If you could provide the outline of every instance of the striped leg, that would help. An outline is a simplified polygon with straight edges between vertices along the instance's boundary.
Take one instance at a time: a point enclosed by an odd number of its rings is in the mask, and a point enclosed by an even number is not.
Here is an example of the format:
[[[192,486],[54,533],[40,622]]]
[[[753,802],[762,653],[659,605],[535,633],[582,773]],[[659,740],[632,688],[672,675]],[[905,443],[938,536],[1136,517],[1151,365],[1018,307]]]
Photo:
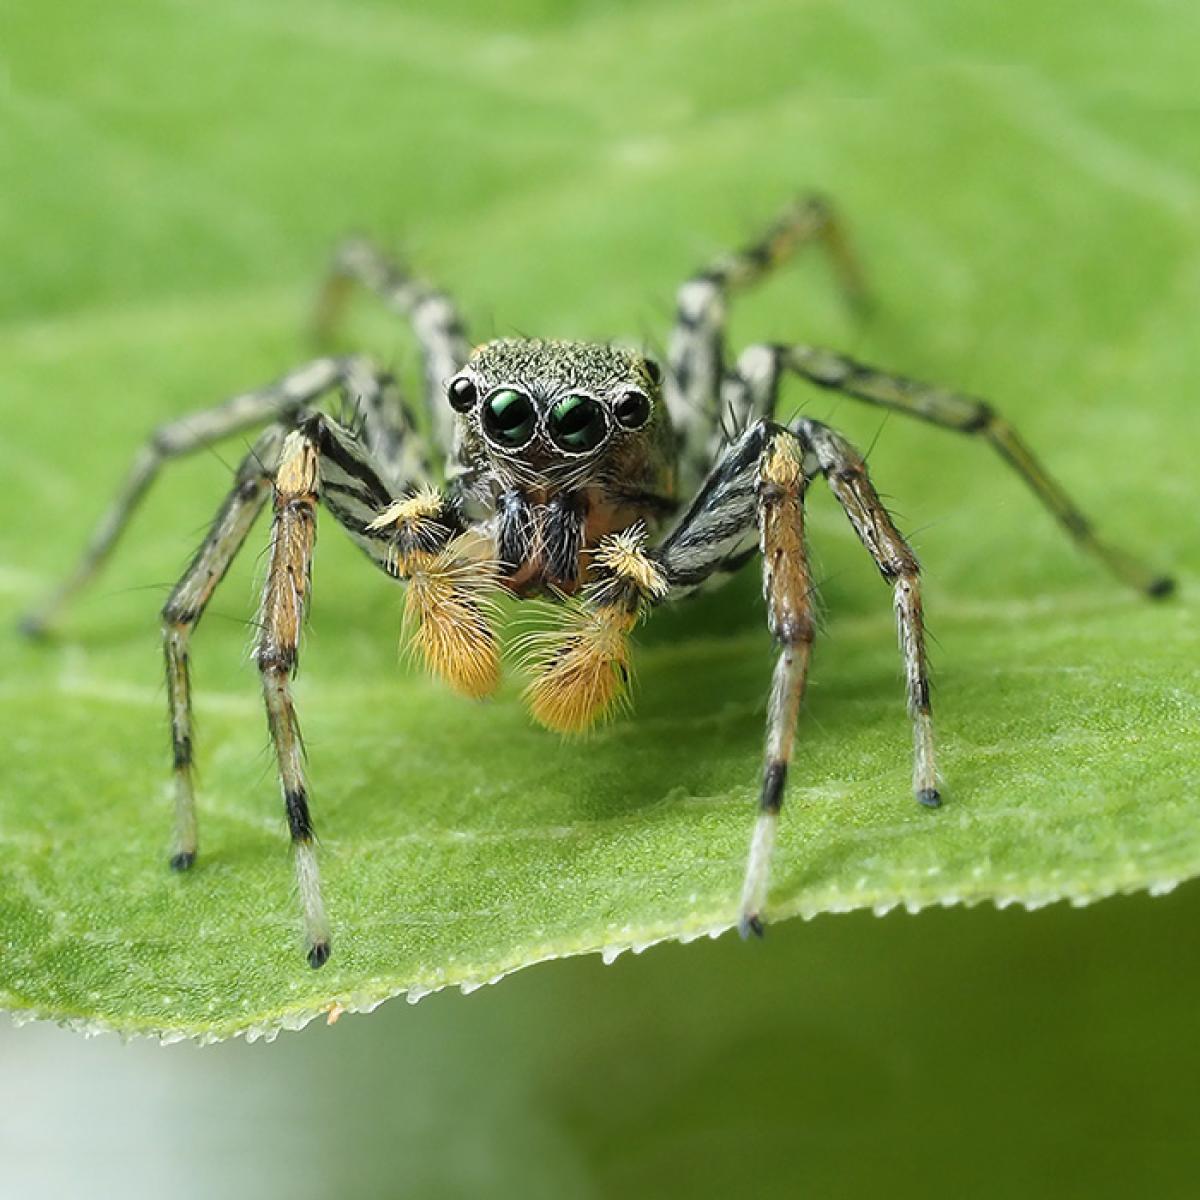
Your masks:
[[[434,465],[430,458],[428,441],[423,435],[406,399],[393,376],[379,372],[368,360],[354,360],[342,387],[354,417],[352,423],[378,474],[395,491],[430,485],[434,476]]]
[[[290,434],[281,423],[265,431],[240,466],[235,485],[219,511],[209,533],[163,610],[164,644],[175,770],[176,834],[171,866],[180,870],[192,866],[198,852],[192,765],[193,754],[189,654],[191,634],[273,488],[275,501],[269,568],[261,605],[256,655],[295,855],[295,866],[303,905],[309,962],[319,968],[329,955],[329,932],[322,902],[304,774],[298,723],[290,693],[290,678],[297,664],[299,635],[308,596],[318,494],[331,514],[380,569],[395,575],[395,530],[379,526],[380,519],[399,503],[382,467],[352,432],[320,413],[306,417]],[[454,528],[439,524],[425,540],[433,549],[449,540]]]
[[[865,366],[846,356],[822,349],[796,345],[769,349],[779,364],[821,387],[923,419],[936,425],[985,438],[1020,476],[1080,547],[1100,559],[1119,580],[1151,597],[1162,597],[1174,591],[1174,580],[1151,569],[1134,556],[1098,538],[1089,521],[1060,486],[1050,477],[1015,430],[987,402]]]
[[[763,778],[741,901],[740,926],[743,934],[760,933],[776,830],[815,633],[811,580],[804,537],[804,497],[808,482],[803,445],[791,431],[761,420],[731,445],[680,522],[651,556],[666,578],[673,595],[693,588],[740,557],[743,544],[756,530],[763,559],[763,582],[769,627],[779,647],[770,698]]]
[[[465,533],[452,504],[429,488],[399,498],[384,481],[381,469],[354,434],[323,414],[313,415],[286,437],[275,477],[274,515],[268,572],[259,615],[260,632],[255,653],[291,838],[305,927],[308,962],[319,969],[330,955],[330,935],[321,892],[298,721],[291,693],[291,680],[297,668],[300,632],[309,598],[318,499],[379,568],[408,581],[408,610],[417,627],[415,637],[431,668],[467,693],[480,696],[495,687],[498,675],[498,649],[488,619],[487,598],[494,585],[495,566],[485,540]]]
[[[238,395],[223,404],[173,421],[157,430],[138,454],[114,502],[96,527],[76,568],[41,606],[23,618],[21,629],[29,635],[41,635],[51,626],[69,600],[95,576],[111,552],[135,510],[165,462],[198,451],[226,437],[271,421],[286,420],[340,383],[373,377],[370,366],[360,359],[327,357],[315,360],[263,388]]]
[[[271,492],[271,480],[284,434],[282,425],[270,427],[257,441],[238,469],[235,484],[224,502],[205,539],[185,573],[174,588],[162,612],[165,665],[173,752],[175,807],[175,837],[169,865],[182,871],[194,863],[198,847],[193,774],[193,737],[191,708],[189,651],[191,635]]]
[[[885,580],[893,586],[898,635],[904,662],[908,711],[913,723],[914,749],[913,789],[918,802],[931,808],[940,805],[933,741],[930,696],[918,562],[874,489],[862,457],[844,438],[818,422],[801,418],[792,428],[813,453],[820,469]]]
[[[426,387],[426,399],[440,446],[448,454],[453,444],[454,414],[445,401],[445,385],[467,359],[469,351],[464,323],[454,301],[445,293],[409,275],[370,241],[353,237],[338,249],[318,302],[315,323],[318,337],[326,338],[340,316],[355,283],[377,296],[389,309],[409,319],[421,350]]]
[[[743,937],[762,933],[762,914],[767,898],[769,870],[800,706],[803,698],[815,632],[811,578],[804,539],[804,495],[807,485],[801,448],[792,437],[779,434],[772,439],[758,467],[757,486],[758,523],[763,561],[763,587],[770,629],[780,649],[770,693],[764,773],[759,808],[743,889],[739,927]]]
[[[827,200],[809,195],[792,204],[759,239],[742,249],[721,256],[682,285],[677,296],[677,313],[668,348],[669,369],[664,389],[674,426],[682,433],[681,472],[684,491],[696,485],[710,465],[719,441],[721,386],[724,370],[726,307],[729,293],[752,284],[806,243],[820,242],[832,260],[842,289],[853,306],[866,307],[866,288],[841,220]]]
[[[274,516],[268,573],[259,616],[260,631],[255,654],[261,677],[270,734],[275,749],[286,814],[295,854],[295,868],[304,917],[307,959],[317,969],[327,961],[330,951],[330,933],[320,889],[298,722],[291,695],[290,680],[297,666],[300,631],[310,588],[319,482],[318,449],[310,433],[300,430],[287,435],[275,480]]]

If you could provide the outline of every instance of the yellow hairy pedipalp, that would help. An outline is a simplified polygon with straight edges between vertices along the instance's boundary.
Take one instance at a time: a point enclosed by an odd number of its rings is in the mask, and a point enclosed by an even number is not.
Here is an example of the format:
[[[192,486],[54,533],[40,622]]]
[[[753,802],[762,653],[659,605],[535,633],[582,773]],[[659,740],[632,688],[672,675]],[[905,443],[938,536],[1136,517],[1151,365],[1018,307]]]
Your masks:
[[[608,535],[602,539],[593,554],[593,565],[608,571],[618,580],[632,584],[641,596],[651,600],[661,599],[669,590],[669,584],[660,567],[647,556],[644,547],[647,535],[644,526],[638,524],[622,532]]]
[[[440,515],[443,507],[443,499],[435,488],[429,487],[394,502],[367,526],[368,530],[378,530],[393,526],[401,526]]]
[[[494,692],[500,681],[499,646],[491,622],[495,611],[496,563],[473,555],[463,536],[435,554],[416,552],[405,557],[403,574],[408,578],[404,624],[414,650],[419,653],[428,669],[458,692],[472,698],[482,698]]]
[[[637,619],[637,612],[614,606],[592,609],[580,605],[571,607],[563,627],[530,636],[525,640],[526,666],[534,676],[524,694],[532,716],[542,725],[562,733],[580,733],[610,714],[626,700],[630,673],[630,654],[627,636]]]

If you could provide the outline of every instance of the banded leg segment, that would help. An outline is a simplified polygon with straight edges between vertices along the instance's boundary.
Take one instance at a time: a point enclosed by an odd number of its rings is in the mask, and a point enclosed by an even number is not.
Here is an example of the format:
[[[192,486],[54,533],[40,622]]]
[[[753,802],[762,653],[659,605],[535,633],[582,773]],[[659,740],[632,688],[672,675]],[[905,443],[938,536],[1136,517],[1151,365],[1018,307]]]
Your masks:
[[[379,568],[396,576],[398,557],[412,549],[405,537],[416,537],[431,558],[450,546],[459,527],[444,500],[427,491],[400,500],[391,489],[380,466],[353,433],[319,412],[306,419],[284,442],[275,479],[274,515],[268,572],[259,615],[260,632],[255,652],[295,860],[295,869],[303,911],[309,964],[318,969],[330,956],[330,933],[322,898],[298,720],[290,687],[298,663],[299,639],[309,597],[318,499]],[[398,516],[415,508],[427,513],[418,530]]]
[[[766,902],[771,857],[815,635],[813,589],[804,538],[804,497],[807,484],[801,448],[792,435],[780,430],[771,439],[757,469],[757,517],[763,561],[763,590],[768,612],[768,626],[780,649],[770,694],[763,784],[743,889],[739,926],[742,936],[762,933],[762,912]]]
[[[262,435],[240,465],[234,485],[220,509],[206,537],[186,571],[173,590],[162,611],[164,655],[173,753],[175,812],[175,836],[169,865],[181,871],[193,865],[198,849],[193,770],[193,734],[190,679],[190,645],[192,633],[271,493],[271,481],[284,435],[282,426],[272,426]]]
[[[374,471],[395,491],[430,485],[434,476],[434,465],[430,458],[427,441],[422,435],[407,401],[393,376],[379,371],[368,360],[353,360],[344,383],[344,390],[353,407],[355,426],[372,461]]]
[[[273,488],[275,497],[269,566],[261,604],[256,655],[289,828],[295,851],[295,867],[303,906],[309,962],[319,968],[329,955],[329,932],[321,895],[299,728],[289,684],[298,659],[298,641],[309,595],[317,497],[379,568],[393,575],[395,544],[392,534],[373,526],[398,501],[385,476],[385,470],[352,432],[323,414],[314,413],[289,434],[283,425],[272,426],[263,434],[239,468],[237,479],[202,546],[164,608],[164,644],[175,760],[176,842],[171,864],[180,870],[194,862],[197,848],[192,762],[189,650],[191,633]]]
[[[295,869],[303,911],[308,962],[316,969],[325,964],[330,952],[330,934],[320,889],[319,874],[313,846],[314,833],[303,766],[303,750],[290,683],[298,662],[299,639],[310,589],[319,481],[319,451],[311,434],[302,430],[289,434],[284,444],[276,477],[269,567],[259,617],[260,632],[255,652],[295,860]]]
[[[761,419],[728,448],[678,525],[651,555],[670,583],[672,595],[695,587],[738,560],[748,530],[758,529],[769,625],[779,647],[770,700],[766,754],[759,808],[743,889],[740,922],[743,934],[761,932],[772,851],[815,634],[813,586],[804,539],[804,498],[810,477],[822,470],[883,575],[893,584],[914,732],[914,786],[918,800],[929,806],[939,803],[934,762],[928,683],[917,563],[871,485],[861,458],[842,438],[816,422],[801,421],[789,430]]]
[[[387,308],[409,319],[421,351],[427,403],[437,438],[447,455],[453,445],[454,415],[445,400],[444,386],[468,358],[469,350],[464,322],[453,300],[444,292],[411,276],[370,241],[354,237],[339,247],[320,296],[315,320],[318,336],[327,336],[337,321],[356,283],[379,298]]]
[[[928,668],[918,562],[875,490],[861,456],[844,438],[819,422],[801,419],[792,428],[809,449],[867,551],[872,555],[884,580],[893,587],[898,636],[904,664],[908,710],[913,724],[914,750],[913,787],[917,802],[932,808],[941,804],[935,763]]]
[[[664,384],[665,397],[676,429],[681,433],[681,479],[685,491],[696,485],[709,467],[721,439],[720,420],[721,389],[724,373],[726,307],[730,292],[752,285],[807,243],[818,242],[829,255],[844,293],[853,307],[866,307],[866,287],[841,219],[825,198],[807,195],[791,206],[755,242],[720,257],[682,285],[677,296],[677,312],[668,347],[669,368]]]
[[[741,898],[739,923],[743,935],[761,932],[773,848],[815,636],[813,588],[805,541],[804,500],[809,478],[806,449],[793,432],[761,419],[732,444],[709,476],[692,505],[652,556],[669,583],[671,597],[692,589],[741,558],[746,541],[756,534],[763,559],[763,586],[770,629],[779,649],[771,687],[764,766],[757,816]]]
[[[408,613],[418,623],[414,638],[428,664],[461,690],[478,696],[494,688],[498,675],[498,648],[488,617],[488,594],[495,586],[496,565],[488,541],[465,531],[451,502],[429,488],[398,499],[389,489],[372,457],[352,433],[323,414],[314,414],[286,437],[277,471],[269,567],[259,615],[260,632],[255,652],[295,859],[310,965],[320,968],[330,956],[330,933],[322,899],[299,726],[290,686],[298,661],[300,634],[309,598],[318,500],[380,568],[408,582]]]
[[[196,452],[224,438],[272,421],[287,421],[338,384],[351,380],[365,380],[373,374],[360,358],[318,358],[265,387],[233,397],[225,403],[173,421],[155,432],[136,456],[119,493],[94,530],[75,569],[39,608],[30,613],[22,622],[22,631],[35,636],[45,632],[67,604],[100,570],[163,465],[170,460]]]
[[[773,348],[780,365],[815,384],[867,402],[914,416],[939,426],[982,437],[998,451],[1081,548],[1100,559],[1116,578],[1150,597],[1162,597],[1174,591],[1174,580],[1154,571],[1131,554],[1098,538],[1091,524],[1059,484],[1044,469],[1019,434],[985,401],[869,367],[836,352],[800,345]]]

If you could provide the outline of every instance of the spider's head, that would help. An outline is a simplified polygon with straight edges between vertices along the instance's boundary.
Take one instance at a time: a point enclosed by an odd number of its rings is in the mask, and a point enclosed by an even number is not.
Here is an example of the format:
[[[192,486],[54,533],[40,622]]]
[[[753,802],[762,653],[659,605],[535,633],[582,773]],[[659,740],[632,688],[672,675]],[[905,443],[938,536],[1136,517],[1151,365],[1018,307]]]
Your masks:
[[[660,367],[636,351],[602,343],[515,339],[499,339],[478,346],[465,366],[447,384],[448,403],[459,413],[461,457],[470,462],[488,464],[501,476],[550,485],[631,474],[640,481],[670,469],[670,429],[660,391]]]

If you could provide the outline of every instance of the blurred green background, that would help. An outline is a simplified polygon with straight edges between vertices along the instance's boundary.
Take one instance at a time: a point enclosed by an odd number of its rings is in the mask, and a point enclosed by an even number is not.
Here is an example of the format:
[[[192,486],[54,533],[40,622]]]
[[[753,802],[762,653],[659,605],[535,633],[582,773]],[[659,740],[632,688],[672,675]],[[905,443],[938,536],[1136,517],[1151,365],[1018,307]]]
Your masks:
[[[884,308],[865,332],[840,313],[818,266],[790,271],[737,311],[737,334],[828,342],[917,374],[995,393],[1112,527],[1194,581],[1200,252],[1200,150],[1195,86],[1200,9],[1146,0],[1064,4],[698,2],[458,4],[432,9],[389,3],[65,0],[51,8],[0,0],[0,331],[6,520],[0,535],[0,597],[7,617],[60,565],[63,548],[37,531],[82,524],[55,439],[84,446],[93,423],[110,445],[133,447],[149,423],[302,358],[304,310],[327,250],[347,228],[377,231],[460,295],[477,332],[662,336],[676,280],[811,184],[835,194],[851,216]],[[610,967],[584,959],[542,966],[471,996],[443,995],[256,1046],[126,1046],[42,1027],[0,1030],[0,1192],[6,1195],[598,1195],[690,1192],[758,1195],[1193,1196],[1197,1188],[1197,895],[1188,887],[1167,899],[1131,898],[1080,911],[948,911],[879,920],[867,914],[776,926],[761,947],[723,942],[661,948]],[[1086,594],[1100,585],[1015,492],[977,482],[1001,468],[930,432],[888,422],[872,456],[931,567],[933,592],[969,603]],[[158,501],[175,562],[203,522],[193,497],[224,470],[215,462],[189,465]],[[874,614],[884,600],[851,546],[825,548],[831,609]],[[146,598],[125,594],[82,615],[74,634],[99,648],[145,621]],[[409,363],[405,340],[365,305],[354,326],[364,342]],[[164,546],[144,536],[123,549],[126,578],[159,580]],[[881,434],[879,416],[838,407],[836,420],[865,445]],[[1088,470],[1107,436],[1127,444],[1097,479]],[[208,678],[235,677],[214,652]]]

